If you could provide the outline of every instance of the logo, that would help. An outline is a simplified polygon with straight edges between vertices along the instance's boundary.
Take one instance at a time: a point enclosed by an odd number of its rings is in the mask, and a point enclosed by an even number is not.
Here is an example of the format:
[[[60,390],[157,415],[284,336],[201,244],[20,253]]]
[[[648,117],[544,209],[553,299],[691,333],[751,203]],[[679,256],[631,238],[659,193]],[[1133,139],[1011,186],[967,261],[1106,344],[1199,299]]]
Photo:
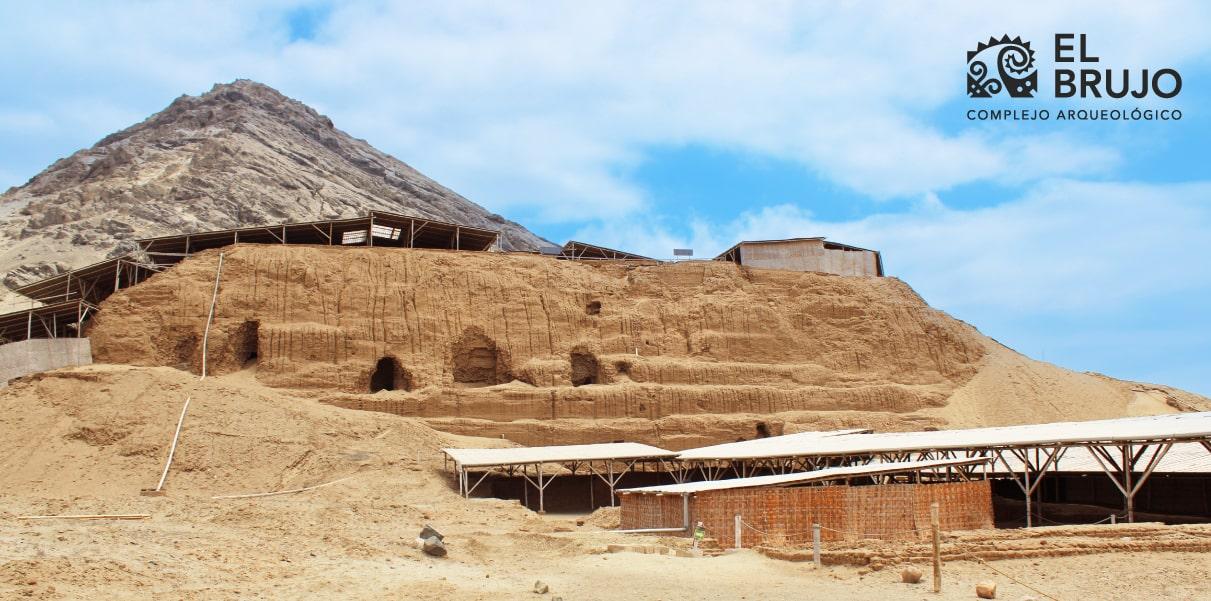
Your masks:
[[[967,91],[970,98],[989,98],[998,94],[1003,90],[1007,91],[1010,97],[1019,98],[1031,98],[1038,89],[1037,82],[1038,75],[1035,60],[1035,51],[1031,49],[1030,42],[1024,42],[1019,36],[1012,39],[1006,34],[1000,40],[990,37],[987,43],[982,42],[978,44],[976,50],[967,52],[968,69],[967,80]],[[990,72],[989,63],[996,64],[996,74]]]

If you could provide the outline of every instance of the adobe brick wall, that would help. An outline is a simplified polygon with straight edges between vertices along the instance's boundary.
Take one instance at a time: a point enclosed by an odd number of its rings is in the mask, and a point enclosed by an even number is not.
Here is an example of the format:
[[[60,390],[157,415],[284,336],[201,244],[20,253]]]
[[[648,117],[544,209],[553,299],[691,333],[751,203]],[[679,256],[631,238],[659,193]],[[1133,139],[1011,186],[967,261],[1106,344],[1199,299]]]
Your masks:
[[[939,501],[941,527],[945,531],[993,528],[993,518],[990,483],[986,481],[947,483],[740,489],[695,493],[690,500],[691,523],[702,521],[709,535],[726,547],[734,546],[734,516],[739,514],[747,525],[743,530],[740,543],[745,547],[763,544],[786,546],[805,546],[811,543],[811,524],[820,523],[822,541],[873,538],[888,540],[924,539],[930,535],[930,503]],[[680,496],[629,494],[622,497],[621,528],[678,527],[682,525]]]

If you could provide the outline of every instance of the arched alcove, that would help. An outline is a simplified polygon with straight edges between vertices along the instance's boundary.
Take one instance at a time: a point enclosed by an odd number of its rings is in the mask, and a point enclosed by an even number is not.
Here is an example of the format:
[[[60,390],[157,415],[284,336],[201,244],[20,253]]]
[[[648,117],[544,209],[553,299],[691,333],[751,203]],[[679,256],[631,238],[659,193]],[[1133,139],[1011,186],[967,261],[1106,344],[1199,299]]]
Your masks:
[[[508,366],[504,356],[493,340],[477,330],[468,330],[452,348],[453,374],[455,383],[471,386],[488,386],[508,382]]]
[[[571,370],[571,380],[573,386],[580,386],[590,384],[597,384],[599,377],[599,365],[597,359],[593,354],[582,351],[573,351],[570,356]]]
[[[371,375],[369,385],[371,393],[387,390],[389,391],[396,390],[411,391],[413,387],[412,375],[408,370],[404,369],[395,357],[384,357],[379,359]]]

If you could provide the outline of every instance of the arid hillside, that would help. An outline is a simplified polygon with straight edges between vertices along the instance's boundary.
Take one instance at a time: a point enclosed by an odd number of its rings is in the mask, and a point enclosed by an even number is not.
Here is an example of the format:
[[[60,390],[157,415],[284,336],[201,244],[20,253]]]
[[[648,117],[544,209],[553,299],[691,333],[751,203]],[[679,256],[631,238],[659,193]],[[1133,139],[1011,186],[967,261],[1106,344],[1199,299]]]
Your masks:
[[[507,438],[528,445],[632,439],[678,448],[800,429],[861,425],[883,430],[1097,418],[1170,411],[1203,401],[1194,395],[1071,372],[1029,360],[989,340],[973,328],[927,306],[905,283],[893,278],[855,278],[743,268],[720,262],[636,265],[560,261],[533,255],[387,249],[240,245],[225,250],[214,323],[208,339],[208,372],[214,376],[254,366],[260,384],[302,391],[329,404],[419,417],[443,431]],[[211,250],[106,301],[90,332],[97,361],[200,371],[204,329],[220,253]]]
[[[592,516],[539,515],[510,500],[460,498],[436,450],[443,446],[481,446],[508,443],[441,434],[415,419],[329,406],[292,391],[263,386],[249,369],[203,380],[173,368],[96,365],[31,375],[0,391],[0,599],[143,599],[154,597],[195,600],[265,598],[480,600],[620,599],[752,599],[758,582],[762,599],[802,599],[805,588],[837,600],[924,599],[929,584],[905,585],[898,580],[902,565],[927,566],[916,547],[877,541],[825,546],[825,568],[772,558],[748,550],[711,558],[607,552],[608,545],[645,545],[686,549],[689,539],[611,532],[608,509]],[[1035,593],[971,558],[997,559],[995,567],[1062,599],[1200,599],[1211,532],[1206,526],[1166,527],[1155,524],[1120,525],[947,533],[944,593],[930,598],[972,600],[974,582],[1000,579],[999,598],[1016,599]],[[164,496],[141,496],[139,490],[157,484],[185,396],[192,398]],[[429,557],[416,548],[413,538],[426,523],[446,535],[447,558]],[[141,520],[21,520],[18,515],[148,514]],[[305,492],[234,498],[224,496],[284,492],[316,486]],[[533,593],[536,580],[550,586],[547,596]]]
[[[26,184],[0,194],[0,278],[11,287],[134,250],[135,238],[266,224],[359,216],[370,210],[383,210],[502,231],[501,244],[506,249],[535,249],[545,241],[518,224],[493,214],[407,165],[336,128],[329,118],[265,85],[245,80],[218,85],[202,96],[181,96],[161,112],[54,163]]]

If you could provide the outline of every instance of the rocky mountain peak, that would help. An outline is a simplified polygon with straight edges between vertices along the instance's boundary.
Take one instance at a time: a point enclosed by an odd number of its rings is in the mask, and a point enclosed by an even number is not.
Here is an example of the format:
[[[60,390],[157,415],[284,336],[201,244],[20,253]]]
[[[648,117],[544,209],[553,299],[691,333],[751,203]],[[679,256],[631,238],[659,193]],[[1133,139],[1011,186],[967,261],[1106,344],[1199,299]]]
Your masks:
[[[135,238],[183,232],[360,215],[369,210],[382,210],[500,230],[505,249],[533,249],[548,242],[515,223],[489,212],[409,166],[338,129],[328,117],[266,85],[248,79],[216,86],[200,96],[179,96],[168,107],[137,124],[103,138],[97,144],[58,161],[24,185],[0,194],[0,272],[9,287],[133,250]]]

